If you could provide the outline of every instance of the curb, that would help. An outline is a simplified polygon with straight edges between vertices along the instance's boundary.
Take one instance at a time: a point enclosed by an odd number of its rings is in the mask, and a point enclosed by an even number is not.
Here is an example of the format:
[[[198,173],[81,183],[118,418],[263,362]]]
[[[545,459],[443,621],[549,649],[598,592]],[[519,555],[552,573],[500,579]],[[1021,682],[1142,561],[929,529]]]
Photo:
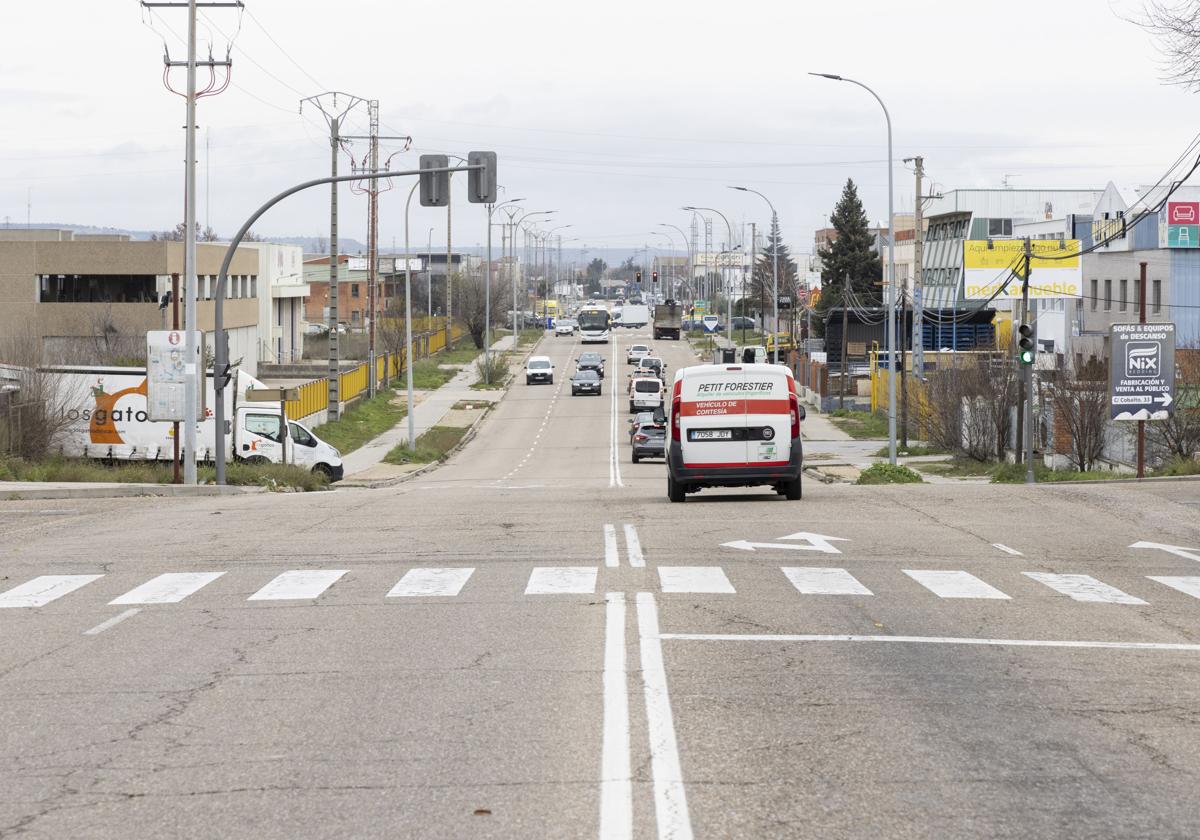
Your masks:
[[[0,488],[0,501],[108,498],[169,497],[176,498],[232,496],[270,492],[269,488],[258,486],[224,485],[171,485],[129,484],[124,486],[31,488],[17,490]]]

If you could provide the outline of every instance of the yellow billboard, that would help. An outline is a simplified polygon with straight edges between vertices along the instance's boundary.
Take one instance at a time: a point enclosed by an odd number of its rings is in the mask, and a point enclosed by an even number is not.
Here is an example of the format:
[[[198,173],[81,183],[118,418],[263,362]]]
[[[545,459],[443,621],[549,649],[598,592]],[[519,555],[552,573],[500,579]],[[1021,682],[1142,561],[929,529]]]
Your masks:
[[[964,243],[963,273],[965,299],[973,300],[990,299],[1008,300],[1021,298],[1024,264],[1024,240],[969,240]],[[1080,240],[1031,240],[1031,257],[1030,298],[1080,297],[1082,292]]]

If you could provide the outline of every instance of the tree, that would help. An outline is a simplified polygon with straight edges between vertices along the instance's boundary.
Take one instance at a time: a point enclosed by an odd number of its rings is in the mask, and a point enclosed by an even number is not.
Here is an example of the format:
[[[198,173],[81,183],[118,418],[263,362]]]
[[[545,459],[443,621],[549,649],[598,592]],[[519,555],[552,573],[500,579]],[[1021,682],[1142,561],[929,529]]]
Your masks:
[[[588,294],[596,293],[601,291],[601,281],[605,272],[608,267],[605,261],[599,258],[594,258],[588,265],[586,269],[586,284],[585,289]]]
[[[772,224],[763,253],[757,255],[758,261],[753,270],[747,294],[753,304],[756,302],[762,312],[773,312],[773,295],[775,290],[774,265],[774,256],[778,251],[778,292],[780,296],[792,295],[794,299],[798,273],[788,247],[783,241],[777,218],[773,217]]]
[[[486,288],[485,280],[477,270],[466,274],[459,272],[452,276],[452,293],[454,297],[453,311],[456,318],[464,323],[477,349],[483,349],[485,340]],[[493,272],[491,302],[491,318],[494,326],[503,322],[506,310],[511,306],[511,287],[504,278],[499,278]]]
[[[840,303],[845,280],[849,277],[851,298],[864,305],[876,305],[882,298],[882,262],[875,248],[875,239],[870,231],[868,219],[852,179],[848,179],[830,220],[838,236],[817,251],[822,264],[822,286],[825,291],[820,297],[814,311],[814,330],[823,336],[825,317],[830,307]]]
[[[217,242],[220,238],[216,231],[210,226],[206,226],[198,235],[198,241],[207,242]]]
[[[185,238],[186,226],[184,222],[179,222],[174,229],[152,234],[151,241],[183,241]]]
[[[1146,424],[1146,441],[1152,456],[1156,461],[1187,460],[1200,450],[1200,346],[1180,346],[1176,352],[1176,398],[1175,411],[1168,419],[1152,421]]]
[[[1163,57],[1163,79],[1171,84],[1176,84],[1193,91],[1200,90],[1200,4],[1193,0],[1150,0],[1145,5],[1143,19],[1133,21],[1155,37]]]
[[[1108,373],[1100,362],[1086,364],[1077,372],[1063,371],[1052,387],[1050,403],[1052,407],[1056,426],[1061,425],[1063,431],[1070,441],[1069,451],[1061,454],[1066,454],[1079,471],[1091,470],[1104,452],[1105,431],[1109,421]]]

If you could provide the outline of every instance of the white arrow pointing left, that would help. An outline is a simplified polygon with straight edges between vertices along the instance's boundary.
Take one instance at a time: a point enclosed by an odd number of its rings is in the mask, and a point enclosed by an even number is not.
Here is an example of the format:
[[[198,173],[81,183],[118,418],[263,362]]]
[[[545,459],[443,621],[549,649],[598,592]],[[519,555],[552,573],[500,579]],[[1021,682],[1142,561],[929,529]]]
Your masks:
[[[1188,559],[1200,562],[1200,554],[1194,553],[1200,550],[1200,549],[1163,544],[1145,541],[1139,541],[1129,546],[1130,548],[1151,549],[1157,549]]]

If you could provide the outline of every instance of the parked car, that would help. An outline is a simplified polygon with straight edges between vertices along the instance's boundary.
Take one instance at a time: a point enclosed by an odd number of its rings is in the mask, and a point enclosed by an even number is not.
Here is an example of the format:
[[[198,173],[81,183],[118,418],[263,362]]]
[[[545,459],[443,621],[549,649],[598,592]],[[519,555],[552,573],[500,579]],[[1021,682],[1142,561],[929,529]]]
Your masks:
[[[581,369],[576,371],[571,380],[572,396],[588,394],[602,395],[602,382],[598,373],[591,369]]]
[[[527,386],[536,382],[544,382],[553,385],[553,373],[554,367],[548,356],[531,356],[527,362],[525,370],[525,377]]]
[[[736,330],[746,329],[747,330],[753,330],[756,326],[754,319],[746,316],[734,316],[730,322],[731,329]]]

